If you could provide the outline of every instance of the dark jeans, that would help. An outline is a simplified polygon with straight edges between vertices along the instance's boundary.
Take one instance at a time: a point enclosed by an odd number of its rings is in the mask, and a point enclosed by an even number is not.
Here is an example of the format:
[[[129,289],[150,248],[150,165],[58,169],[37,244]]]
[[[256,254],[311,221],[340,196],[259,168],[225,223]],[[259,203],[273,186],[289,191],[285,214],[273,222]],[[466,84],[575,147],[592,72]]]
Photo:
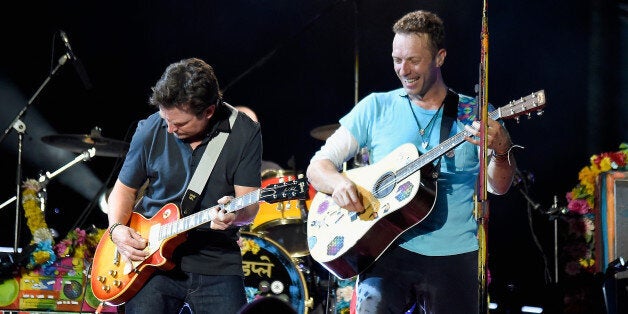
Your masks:
[[[125,312],[129,314],[140,313],[159,314],[157,313],[172,314],[178,313],[186,303],[192,313],[218,313],[233,314],[238,312],[246,303],[243,278],[239,276],[211,276],[192,273],[174,273],[156,272],[144,285],[138,293],[125,304]]]
[[[434,314],[461,314],[478,313],[479,309],[478,302],[478,251],[452,256],[425,256],[408,251],[400,247],[391,247],[368,269],[359,276],[357,294],[357,305],[356,310],[358,314],[371,313],[392,313],[396,314],[407,313]]]

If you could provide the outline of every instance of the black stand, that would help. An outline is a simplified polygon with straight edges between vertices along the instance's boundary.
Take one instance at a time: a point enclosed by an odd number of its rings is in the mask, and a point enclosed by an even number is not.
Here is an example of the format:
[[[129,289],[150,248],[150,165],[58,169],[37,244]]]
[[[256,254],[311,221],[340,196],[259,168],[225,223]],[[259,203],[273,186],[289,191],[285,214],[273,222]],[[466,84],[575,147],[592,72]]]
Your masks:
[[[26,125],[21,120],[22,117],[33,102],[61,66],[65,64],[70,57],[66,53],[59,58],[57,66],[53,69],[49,75],[40,86],[24,107],[18,114],[4,132],[0,140],[0,144],[6,138],[11,129],[15,129],[18,133],[18,156],[15,181],[16,187],[16,196],[3,203],[1,208],[9,204],[13,200],[15,200],[15,222],[14,245],[13,249],[16,254],[18,253],[20,226],[19,212],[21,203],[22,162],[22,151],[23,135],[26,129]]]
[[[336,313],[336,295],[335,290],[337,286],[337,280],[334,275],[330,272],[328,276],[327,297],[325,304],[325,313],[327,313],[331,314]]]
[[[620,285],[616,274],[626,271],[628,267],[623,257],[619,257],[608,265],[604,275],[604,279],[602,285],[602,290],[605,308],[607,314],[613,314],[626,313],[628,305],[626,302],[626,289],[620,289],[620,287],[624,287],[626,284]]]

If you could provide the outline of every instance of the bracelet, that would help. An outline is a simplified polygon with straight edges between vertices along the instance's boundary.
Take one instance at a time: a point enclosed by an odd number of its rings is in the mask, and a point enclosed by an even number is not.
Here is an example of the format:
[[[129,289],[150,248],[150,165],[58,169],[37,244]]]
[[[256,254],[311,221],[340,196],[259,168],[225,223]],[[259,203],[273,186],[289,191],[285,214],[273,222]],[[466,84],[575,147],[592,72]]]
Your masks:
[[[491,154],[492,156],[493,157],[499,159],[503,159],[507,157],[510,152],[510,148],[514,147],[512,145],[506,152],[502,153],[496,153],[494,149]]]
[[[113,224],[109,227],[109,237],[111,241],[112,243],[113,241],[112,235],[115,228],[123,224],[121,223],[117,222]]]
[[[492,151],[491,156],[497,161],[503,161],[507,160],[510,165],[510,154],[513,148],[519,148],[523,149],[524,147],[520,145],[512,144],[511,142],[511,144],[507,150],[503,153],[498,153],[497,154],[495,150]]]

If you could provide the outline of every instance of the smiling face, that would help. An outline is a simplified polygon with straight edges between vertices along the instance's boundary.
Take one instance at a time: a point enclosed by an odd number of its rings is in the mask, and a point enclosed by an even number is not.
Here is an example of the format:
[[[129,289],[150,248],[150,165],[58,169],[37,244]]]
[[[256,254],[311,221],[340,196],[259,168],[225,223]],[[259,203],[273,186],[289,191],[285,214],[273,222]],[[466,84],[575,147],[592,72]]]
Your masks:
[[[408,94],[412,99],[422,99],[426,94],[439,85],[443,84],[441,74],[440,67],[443,63],[446,53],[445,49],[436,50],[430,45],[430,41],[428,35],[423,33],[419,34],[413,33],[397,33],[394,37],[392,45],[392,57],[394,65],[394,69],[404,88]]]

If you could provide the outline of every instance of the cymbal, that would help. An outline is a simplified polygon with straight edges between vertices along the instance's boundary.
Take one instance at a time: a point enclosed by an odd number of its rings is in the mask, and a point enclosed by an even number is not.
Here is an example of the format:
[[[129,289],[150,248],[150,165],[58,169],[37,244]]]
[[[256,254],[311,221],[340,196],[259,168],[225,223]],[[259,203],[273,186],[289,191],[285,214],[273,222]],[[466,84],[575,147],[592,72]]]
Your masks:
[[[315,128],[310,131],[310,134],[313,138],[321,140],[325,140],[330,136],[339,128],[340,124],[328,124],[330,125],[326,125],[320,126]]]
[[[93,147],[96,149],[95,156],[110,157],[120,157],[125,155],[129,147],[129,143],[123,141],[102,137],[99,132],[92,131],[91,135],[83,134],[69,134],[49,135],[41,138],[43,142],[53,146],[71,151],[77,153],[81,153]]]

